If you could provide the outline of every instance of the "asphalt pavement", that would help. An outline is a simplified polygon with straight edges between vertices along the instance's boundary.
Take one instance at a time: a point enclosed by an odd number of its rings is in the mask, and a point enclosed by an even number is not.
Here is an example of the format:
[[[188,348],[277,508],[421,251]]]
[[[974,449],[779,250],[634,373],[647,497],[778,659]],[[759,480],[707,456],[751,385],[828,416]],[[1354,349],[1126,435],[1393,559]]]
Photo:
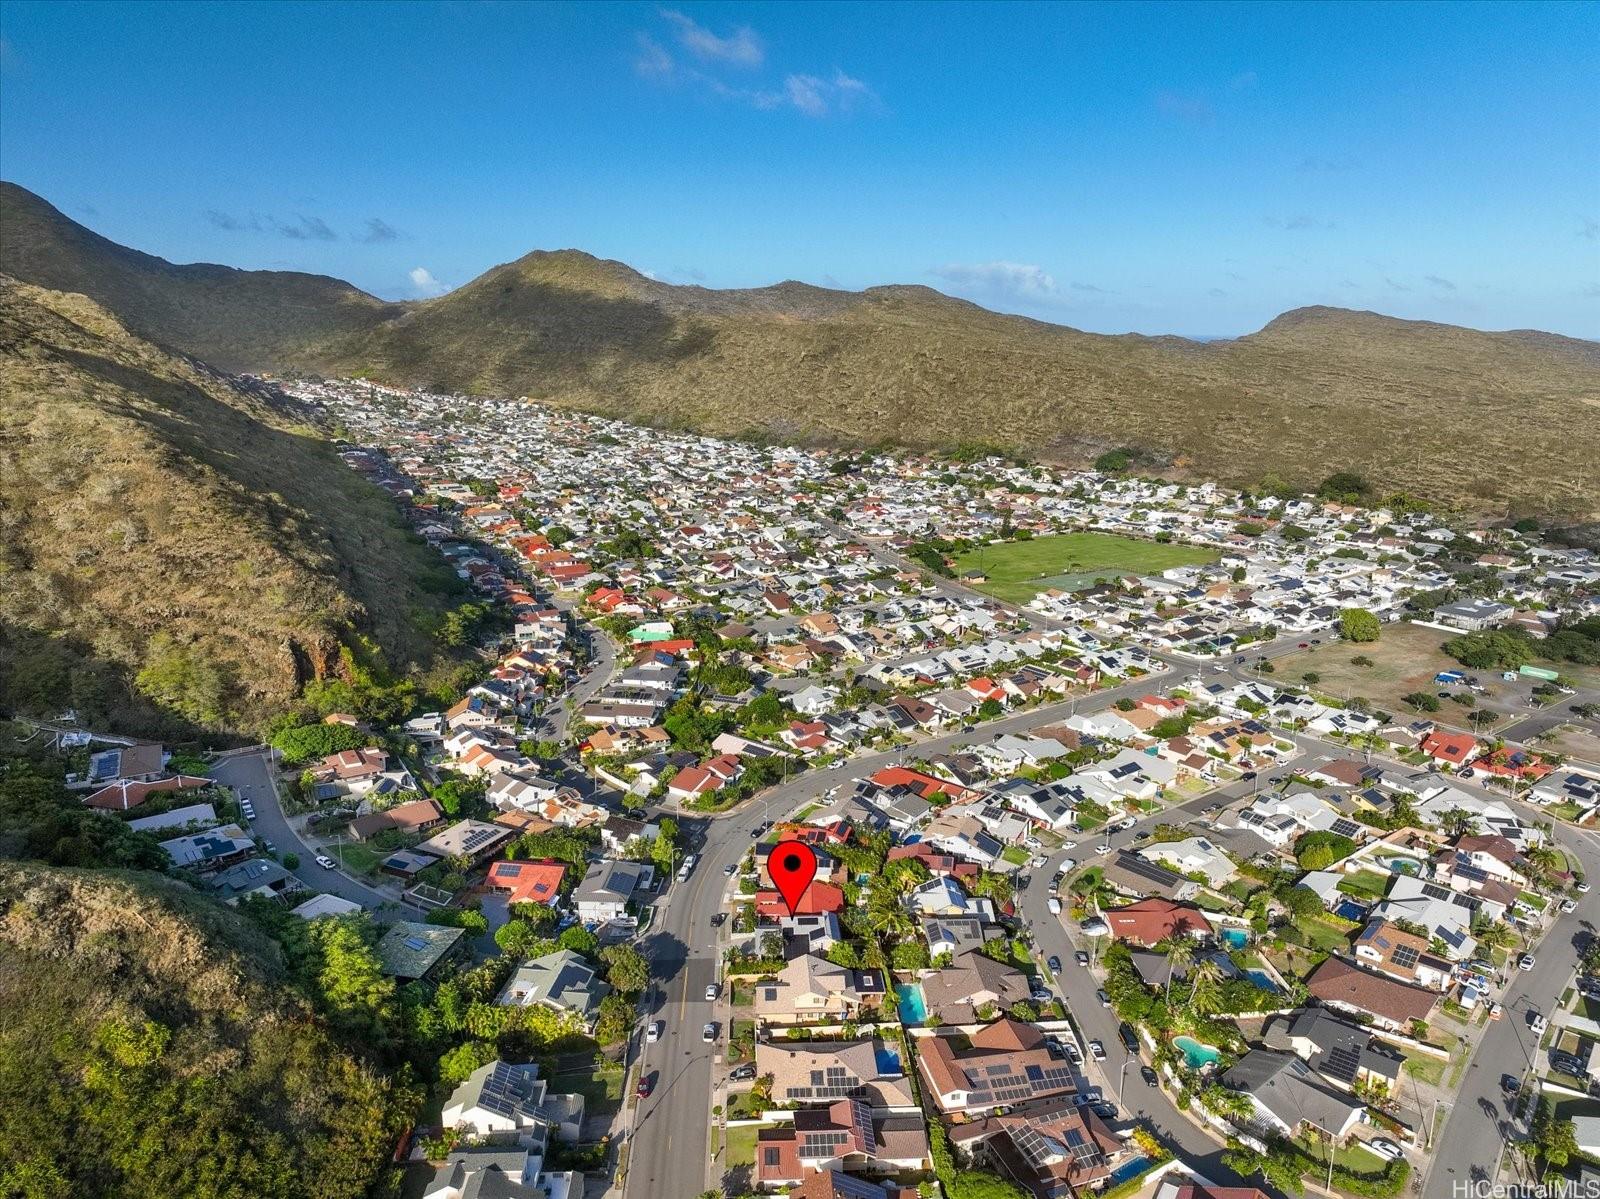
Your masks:
[[[272,842],[281,856],[288,853],[296,853],[300,862],[291,872],[311,891],[335,894],[373,910],[384,908],[405,918],[422,917],[421,909],[358,881],[340,869],[327,870],[317,865],[314,859],[321,850],[303,840],[285,817],[273,779],[267,750],[235,755],[217,762],[209,772],[209,776],[234,789],[242,799],[249,799],[255,812],[254,820],[246,822],[251,832]]]

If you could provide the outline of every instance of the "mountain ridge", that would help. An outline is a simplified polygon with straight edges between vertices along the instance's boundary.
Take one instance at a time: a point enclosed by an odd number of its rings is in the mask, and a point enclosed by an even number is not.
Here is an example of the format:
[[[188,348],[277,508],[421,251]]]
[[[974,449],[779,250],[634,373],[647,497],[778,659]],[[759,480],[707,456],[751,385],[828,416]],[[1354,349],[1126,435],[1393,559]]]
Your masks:
[[[320,286],[290,329],[272,325],[271,279],[230,287],[207,278],[232,332],[230,341],[173,320],[169,302],[122,312],[108,285],[98,297],[141,332],[229,368],[364,375],[391,383],[451,391],[519,395],[652,424],[838,446],[893,444],[930,451],[979,444],[1067,465],[1086,465],[1109,448],[1135,448],[1145,469],[1248,486],[1270,479],[1309,489],[1334,468],[1359,471],[1380,487],[1475,511],[1583,520],[1600,515],[1600,487],[1580,463],[1600,459],[1600,344],[1537,331],[1490,332],[1317,305],[1289,310],[1250,334],[1213,342],[1139,334],[1103,335],[991,310],[919,285],[889,285],[852,292],[789,281],[763,288],[719,289],[663,283],[617,261],[568,249],[532,251],[432,300],[389,305],[346,285]],[[59,230],[34,239],[70,256],[77,240]],[[0,269],[15,271],[10,250],[0,246]],[[9,215],[14,188],[0,191]]]

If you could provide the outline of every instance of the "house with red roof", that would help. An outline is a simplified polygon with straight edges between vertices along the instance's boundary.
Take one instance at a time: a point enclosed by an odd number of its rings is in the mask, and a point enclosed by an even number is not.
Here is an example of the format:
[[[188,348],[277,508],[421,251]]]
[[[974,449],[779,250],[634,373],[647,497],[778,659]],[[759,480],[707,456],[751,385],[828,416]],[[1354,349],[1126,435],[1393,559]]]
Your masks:
[[[709,760],[699,765],[685,768],[679,771],[668,784],[668,795],[682,803],[718,791],[724,786],[736,780],[742,773],[741,761],[735,756],[726,754]]]
[[[151,794],[208,787],[215,783],[208,777],[181,775],[150,781],[119,779],[86,796],[84,802],[87,806],[103,811],[127,811],[142,804]]]
[[[981,701],[992,699],[1004,704],[1009,698],[1009,694],[1005,687],[986,677],[979,677],[969,681],[964,689]]]
[[[1157,898],[1151,898],[1103,912],[1103,917],[1116,939],[1143,946],[1153,946],[1175,935],[1212,936],[1213,927],[1201,911],[1191,906]]]
[[[1186,704],[1185,700],[1150,694],[1138,698],[1136,702],[1138,707],[1151,711],[1161,718],[1181,716],[1186,709]]]
[[[916,790],[924,799],[929,800],[942,795],[952,799],[975,798],[976,793],[956,783],[905,767],[886,767],[870,776],[872,782],[883,787],[909,786]]]
[[[798,898],[792,914],[798,916],[802,915],[839,914],[845,908],[845,896],[841,887],[833,884],[814,880]],[[764,919],[774,921],[790,916],[792,912],[777,890],[759,890],[755,896],[755,904],[758,915]]]
[[[1538,755],[1529,751],[1508,746],[1503,746],[1478,757],[1471,764],[1475,776],[1498,778],[1535,783],[1552,772],[1552,768]]]
[[[1467,733],[1457,733],[1442,729],[1435,729],[1423,738],[1418,748],[1436,761],[1457,767],[1464,766],[1478,754],[1478,743],[1476,737]]]
[[[558,900],[566,869],[564,864],[547,860],[533,861],[499,860],[490,866],[485,885],[506,896],[508,903],[540,903],[552,905]]]

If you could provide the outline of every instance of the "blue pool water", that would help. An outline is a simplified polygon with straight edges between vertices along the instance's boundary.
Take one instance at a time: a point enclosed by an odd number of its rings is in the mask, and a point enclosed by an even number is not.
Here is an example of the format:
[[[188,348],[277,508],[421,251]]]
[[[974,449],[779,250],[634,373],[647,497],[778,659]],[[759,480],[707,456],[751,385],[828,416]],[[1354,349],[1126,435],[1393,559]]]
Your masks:
[[[1190,1070],[1198,1070],[1219,1060],[1221,1052],[1214,1047],[1199,1042],[1187,1036],[1175,1037],[1173,1044],[1184,1056],[1186,1063]]]
[[[1419,875],[1423,865],[1418,859],[1402,856],[1395,856],[1383,860],[1379,862],[1393,874]]]
[[[875,1058],[876,1066],[880,1075],[890,1077],[901,1075],[903,1067],[898,1053],[889,1049],[880,1047],[875,1050]]]
[[[1152,1163],[1147,1157],[1140,1155],[1123,1164],[1110,1174],[1107,1181],[1107,1187],[1113,1187],[1137,1176],[1150,1167]]]
[[[925,998],[920,984],[915,983],[896,984],[896,991],[898,999],[898,1009],[901,1021],[909,1025],[919,1025],[927,1018],[927,1011]]]
[[[1360,921],[1365,920],[1368,910],[1365,905],[1353,900],[1343,900],[1335,910],[1336,914],[1347,920]]]
[[[1252,969],[1245,972],[1247,978],[1259,988],[1272,993],[1277,993],[1279,989],[1272,977],[1264,971],[1259,969]]]
[[[1245,947],[1249,942],[1249,932],[1243,929],[1233,928],[1226,928],[1220,931],[1220,937],[1224,944],[1236,949]]]

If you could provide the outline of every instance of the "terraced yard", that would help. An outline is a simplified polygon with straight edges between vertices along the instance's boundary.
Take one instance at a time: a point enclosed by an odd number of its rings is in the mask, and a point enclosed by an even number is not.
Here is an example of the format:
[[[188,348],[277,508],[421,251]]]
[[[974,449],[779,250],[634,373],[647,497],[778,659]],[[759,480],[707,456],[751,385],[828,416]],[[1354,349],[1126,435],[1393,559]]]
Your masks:
[[[1076,589],[1093,585],[1097,578],[1110,578],[1122,574],[1149,575],[1180,566],[1205,564],[1216,560],[1218,554],[1206,548],[1170,543],[1166,544],[1100,533],[1071,533],[982,547],[959,556],[954,565],[958,576],[981,572],[987,581],[975,584],[978,590],[1010,602],[1025,603],[1038,593],[1053,588]]]

